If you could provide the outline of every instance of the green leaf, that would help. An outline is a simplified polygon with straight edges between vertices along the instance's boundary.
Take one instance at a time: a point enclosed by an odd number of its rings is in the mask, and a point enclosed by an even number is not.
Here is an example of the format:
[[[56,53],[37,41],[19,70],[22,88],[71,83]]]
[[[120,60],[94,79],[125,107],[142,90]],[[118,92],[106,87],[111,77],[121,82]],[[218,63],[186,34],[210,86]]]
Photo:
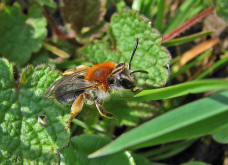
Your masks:
[[[120,57],[119,53],[110,49],[110,47],[107,42],[101,41],[96,41],[92,43],[81,49],[81,53],[85,55],[86,59],[90,62],[94,63],[95,64],[101,63],[107,61],[119,62]]]
[[[42,40],[46,37],[47,33],[46,24],[46,20],[41,14],[42,10],[36,6],[30,7],[28,17],[22,14],[18,5],[15,5],[10,7],[4,6],[0,9],[0,24],[1,22],[0,31],[0,53],[1,55],[18,64],[24,64],[30,59],[32,52],[38,51],[41,46]]]
[[[109,25],[109,30],[112,38],[116,44],[116,48],[121,54],[120,62],[124,61],[129,62],[131,54],[134,48],[137,37],[139,40],[139,44],[132,63],[132,69],[138,69],[147,70],[150,74],[143,74],[139,75],[139,79],[140,78],[146,79],[146,83],[150,84],[154,86],[160,86],[166,83],[168,76],[167,65],[170,60],[170,56],[167,50],[161,46],[161,38],[159,33],[155,29],[151,28],[150,22],[135,12],[126,10],[124,10],[118,14],[114,14],[111,19],[111,23]],[[138,83],[143,83],[140,79]]]
[[[156,113],[158,112],[158,109],[154,106],[153,102],[141,102],[129,101],[117,100],[113,98],[113,96],[112,95],[111,99],[105,101],[104,105],[103,106],[105,111],[112,113],[114,117],[110,119],[102,117],[102,121],[98,121],[100,116],[95,106],[88,106],[84,107],[82,112],[80,114],[77,119],[84,121],[84,123],[75,119],[73,122],[79,126],[84,128],[86,133],[92,133],[103,132],[101,133],[107,132],[104,134],[112,136],[114,130],[116,126],[123,126],[123,125],[132,127],[151,117]],[[100,128],[99,130],[96,128]],[[117,106],[112,106],[115,105]]]
[[[217,8],[216,9],[218,14],[225,19],[226,19],[227,23],[228,21],[228,2],[225,0],[218,0],[216,2],[217,4]]]
[[[6,59],[0,59],[0,112],[0,152],[3,156],[2,162],[7,161],[12,162],[8,164],[56,164],[59,160],[59,156],[55,153],[68,143],[69,134],[64,129],[64,127],[68,117],[68,108],[65,107],[53,101],[43,97],[45,91],[59,76],[57,72],[48,67],[43,65],[36,68],[29,66],[25,69],[21,75],[20,82],[20,86],[14,79],[12,66]]]
[[[194,138],[213,133],[224,125],[228,123],[227,119],[228,111],[227,99],[228,97],[228,91],[224,91],[216,94],[207,98],[201,99],[178,108],[147,122],[140,126],[122,135],[118,138],[109,144],[93,153],[88,156],[92,158],[99,157],[112,154],[121,151],[128,149],[135,149],[164,143],[169,142],[175,141],[183,139],[189,139]]]
[[[81,33],[81,29],[84,27],[90,27],[95,25],[99,21],[100,21],[105,12],[104,11],[104,5],[102,1],[100,0],[92,0],[94,1],[88,0],[82,0],[84,1],[78,0],[63,0],[63,5],[61,9],[61,14],[66,22],[70,23],[75,31],[79,34]]]
[[[214,133],[212,137],[214,138],[214,140],[218,141],[216,142],[227,144],[228,142],[228,126],[225,126],[225,127],[220,130],[219,130],[215,133]]]
[[[114,165],[118,164],[123,165],[134,165],[134,163],[129,158],[129,153],[127,152],[123,152],[102,158],[88,159],[88,154],[96,150],[101,147],[110,142],[110,139],[101,136],[95,135],[87,135],[86,134],[72,138],[70,147],[66,148],[63,152],[64,158],[63,162],[67,164],[74,165]]]
[[[116,120],[117,118],[119,125],[135,126],[140,123],[141,120],[142,122],[142,119],[147,119],[153,116],[153,112],[157,111],[156,110],[156,108],[152,103],[146,102],[127,101],[121,100],[117,100],[111,99],[107,101],[106,101],[104,105],[104,107],[107,111],[112,113],[115,117],[114,119]],[[110,121],[110,119],[105,119],[105,120],[107,123],[107,125]],[[112,105],[117,105],[115,106]]]
[[[228,81],[224,79],[211,79],[206,80],[201,80],[189,82],[184,83],[167,87],[163,88],[147,90],[143,90],[143,91],[135,95],[135,99],[140,100],[154,100],[167,99],[176,97],[181,96],[192,93],[199,93],[212,90],[218,90],[227,89],[228,87]]]

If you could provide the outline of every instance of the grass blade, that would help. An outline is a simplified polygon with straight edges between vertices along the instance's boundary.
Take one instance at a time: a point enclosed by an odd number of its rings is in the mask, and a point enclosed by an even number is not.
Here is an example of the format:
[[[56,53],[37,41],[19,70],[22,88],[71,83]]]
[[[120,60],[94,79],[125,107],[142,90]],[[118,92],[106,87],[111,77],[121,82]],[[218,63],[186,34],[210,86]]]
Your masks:
[[[210,31],[208,32],[204,32],[198,33],[191,35],[183,37],[177,38],[178,39],[173,39],[167,42],[165,42],[162,44],[166,47],[177,46],[182,44],[187,43],[196,39],[209,35],[213,32]]]
[[[134,0],[132,4],[132,8],[133,10],[140,11],[142,7],[144,0]]]
[[[189,147],[195,140],[196,139],[188,139],[190,140],[186,140],[172,144],[163,145],[157,149],[153,149],[153,150],[140,154],[143,155],[145,157],[150,157],[152,161],[153,160],[158,160],[165,159],[172,156],[173,155],[175,155],[180,152]]]
[[[192,62],[181,67],[177,72],[173,73],[171,73],[169,81],[173,80],[173,79],[179,75],[195,66],[197,63],[201,61],[206,57],[211,54],[211,51],[207,51],[205,52],[193,61]]]
[[[132,9],[139,11],[139,12],[149,18],[150,16],[151,18],[151,9],[156,1],[154,0],[134,0],[132,4]]]
[[[156,29],[159,29],[157,30],[162,31],[163,26],[164,14],[165,4],[164,0],[157,0],[158,2],[158,10],[155,21],[154,25]]]
[[[148,17],[149,18],[151,18],[152,14],[152,9],[155,5],[156,0],[144,0],[144,3],[142,7],[141,13]]]
[[[220,143],[227,144],[228,142],[228,125],[225,126],[225,127],[220,130],[216,131],[212,136],[214,140]]]
[[[222,59],[221,59],[214,64],[209,68],[199,75],[196,79],[197,80],[201,79],[205,77],[214,72],[214,71],[228,63],[228,58],[224,58]]]
[[[167,113],[147,122],[140,126],[122,135],[114,141],[93,153],[88,156],[91,158],[99,157],[111,154],[128,149],[136,149],[164,143],[184,139],[189,139],[198,137],[216,132],[219,128],[228,123],[227,117],[228,113],[228,106],[227,102],[228,98],[228,91],[223,91],[225,92],[218,93],[210,97],[198,100],[194,102],[185,105]]]
[[[192,26],[194,25],[201,20],[210,14],[212,14],[213,10],[213,8],[211,7],[209,7],[203,11],[201,13],[197,14],[199,9],[199,11],[200,11],[202,7],[201,5],[200,8],[194,8],[194,9],[190,15],[194,15],[194,13],[198,15],[196,15],[187,21],[183,23],[183,24],[177,27],[171,32],[170,32],[163,37],[163,42],[166,42],[174,38],[191,27]]]
[[[213,90],[215,90],[228,89],[228,80],[220,79],[210,79],[206,80],[201,80],[189,82],[184,83],[167,87],[163,88],[147,90],[145,90],[137,94],[133,99],[142,100],[154,100],[167,99],[185,95],[191,93],[199,93],[208,91]]]
[[[179,153],[183,151],[191,145],[193,143],[188,142],[187,144],[182,144],[182,146],[177,146],[168,152],[166,153],[162,153],[164,154],[158,155],[156,156],[151,158],[151,160],[157,161],[155,160],[161,160],[166,159],[178,154]]]
[[[163,34],[167,34],[168,33],[174,29],[186,20],[187,20],[187,15],[189,15],[185,13],[190,13],[187,11],[191,10],[191,6],[195,3],[195,0],[187,0],[189,1],[185,1],[180,7],[177,12],[168,25],[164,31]]]

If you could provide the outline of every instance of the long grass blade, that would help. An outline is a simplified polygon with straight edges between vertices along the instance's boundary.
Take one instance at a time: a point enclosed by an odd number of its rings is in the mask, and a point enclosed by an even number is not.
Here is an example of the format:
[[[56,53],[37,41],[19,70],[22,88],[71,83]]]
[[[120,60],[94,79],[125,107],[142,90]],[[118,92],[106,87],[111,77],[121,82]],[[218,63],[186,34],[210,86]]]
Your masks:
[[[163,88],[147,90],[145,90],[135,95],[133,99],[140,100],[155,100],[168,99],[177,97],[189,94],[192,93],[190,94],[200,93],[213,90],[217,90],[228,89],[228,80],[222,79],[209,79],[207,80],[201,80],[189,82],[184,83],[167,87]]]

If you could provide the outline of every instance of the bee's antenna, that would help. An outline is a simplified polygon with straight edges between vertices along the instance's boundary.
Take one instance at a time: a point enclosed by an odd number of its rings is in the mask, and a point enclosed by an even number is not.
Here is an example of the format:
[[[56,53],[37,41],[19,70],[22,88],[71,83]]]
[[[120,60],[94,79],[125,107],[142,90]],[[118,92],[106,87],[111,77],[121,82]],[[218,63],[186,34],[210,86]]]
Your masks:
[[[130,74],[130,75],[136,73],[136,72],[140,72],[143,73],[148,74],[148,72],[144,70],[134,70],[136,71],[132,71]]]
[[[129,63],[129,71],[131,68],[131,63],[135,53],[138,46],[138,38],[136,38],[136,42],[135,47],[132,53]]]

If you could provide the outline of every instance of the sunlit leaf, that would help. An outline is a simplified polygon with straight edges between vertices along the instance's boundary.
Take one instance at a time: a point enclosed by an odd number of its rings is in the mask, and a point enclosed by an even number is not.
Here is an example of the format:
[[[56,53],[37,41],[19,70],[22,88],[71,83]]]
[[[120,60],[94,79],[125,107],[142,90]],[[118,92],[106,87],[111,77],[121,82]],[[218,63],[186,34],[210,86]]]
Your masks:
[[[36,68],[30,66],[25,69],[21,75],[20,82],[20,88],[17,84],[13,77],[13,71],[12,66],[6,59],[0,59],[0,100],[0,124],[0,152],[4,159],[0,159],[3,162],[8,162],[8,164],[15,164],[13,163],[22,164],[56,164],[59,160],[59,156],[55,153],[67,144],[69,135],[64,129],[68,114],[67,108],[55,102],[44,97],[44,93],[47,88],[54,81],[59,77],[58,73],[43,65]]]

